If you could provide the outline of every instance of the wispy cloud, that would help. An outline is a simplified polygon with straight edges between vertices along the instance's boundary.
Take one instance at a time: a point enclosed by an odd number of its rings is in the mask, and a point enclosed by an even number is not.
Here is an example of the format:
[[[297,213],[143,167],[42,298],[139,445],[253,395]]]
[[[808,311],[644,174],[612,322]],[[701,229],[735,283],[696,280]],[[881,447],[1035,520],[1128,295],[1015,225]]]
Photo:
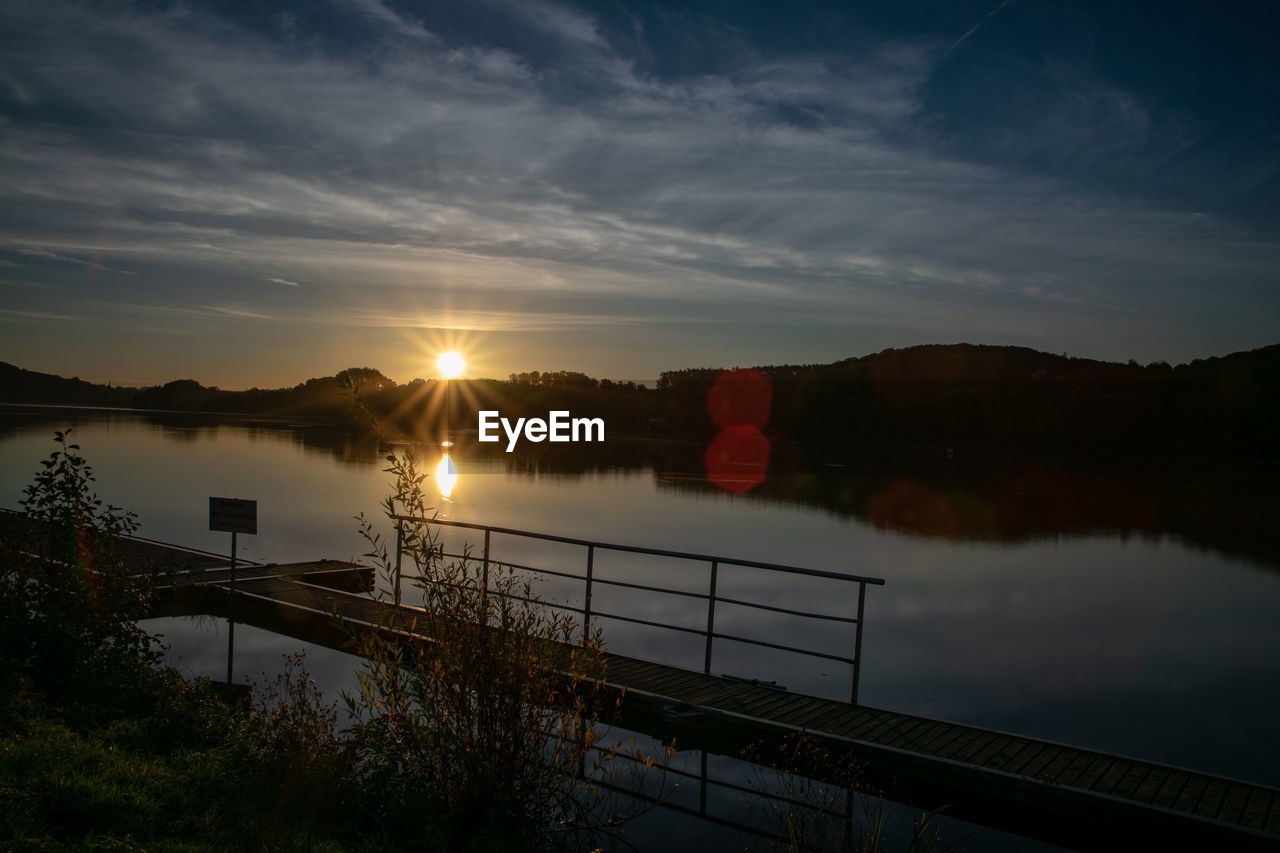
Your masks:
[[[567,331],[577,329],[679,322],[679,318],[640,315],[567,313],[520,311],[449,310],[423,315],[401,312],[381,312],[367,311],[345,312],[339,315],[311,318],[310,322],[326,325],[498,332],[534,332]],[[684,322],[693,322],[693,318],[684,318]],[[304,323],[309,321],[305,318],[297,318]]]
[[[20,248],[16,250],[19,254],[62,262],[85,266],[95,270],[112,272],[127,275],[137,275],[137,273],[121,269],[116,269],[96,261],[89,261],[56,253],[40,248]]]
[[[271,316],[245,307],[224,305],[218,306],[200,305],[194,306],[194,310],[213,313],[238,318],[265,321],[273,320]]]
[[[949,46],[947,51],[949,53],[953,52],[982,28],[986,21],[990,19],[1003,10],[1013,5],[1015,0],[1001,0],[1003,1],[986,13],[983,18],[976,23]]]
[[[14,310],[12,309],[0,309],[0,315],[18,320],[37,320],[69,321],[79,319],[69,315],[46,312]]]
[[[265,280],[269,282],[292,287],[297,287],[301,285],[297,282],[278,277],[271,277]]]

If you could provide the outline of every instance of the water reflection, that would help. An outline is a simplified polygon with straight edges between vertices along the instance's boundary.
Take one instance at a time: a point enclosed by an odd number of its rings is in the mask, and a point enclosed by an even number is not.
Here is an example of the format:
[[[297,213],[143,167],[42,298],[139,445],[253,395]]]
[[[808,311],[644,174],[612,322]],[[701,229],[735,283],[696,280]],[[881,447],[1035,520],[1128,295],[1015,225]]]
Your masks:
[[[436,505],[442,517],[583,538],[705,553],[886,577],[869,599],[862,693],[870,704],[1273,782],[1280,738],[1271,722],[1280,693],[1279,575],[1220,555],[1237,553],[1272,567],[1280,564],[1270,525],[1277,502],[1265,476],[1202,467],[1081,473],[1053,460],[959,452],[948,463],[944,449],[869,447],[830,453],[774,442],[767,478],[744,495],[732,495],[707,481],[704,441],[610,441],[591,445],[522,445],[512,454],[466,441],[448,454],[469,476]],[[360,559],[366,548],[351,517],[360,510],[375,516],[390,487],[383,460],[389,448],[373,439],[256,420],[222,424],[205,416],[141,416],[131,412],[42,411],[25,420],[0,406],[0,505],[14,507],[48,449],[53,430],[71,426],[94,466],[103,499],[139,512],[143,535],[222,553],[226,537],[207,531],[207,495],[238,494],[259,500],[259,535],[241,542],[242,556],[255,560]],[[838,696],[849,671],[776,660],[749,647],[716,644],[717,672],[775,677],[793,689]],[[699,634],[663,635],[617,622],[607,626],[611,649],[702,668],[704,645]],[[843,606],[826,591],[781,585],[758,590],[759,576],[723,574],[720,588],[727,597],[768,599],[801,611]],[[612,602],[601,585],[599,608],[700,627],[707,617],[697,598],[678,604],[643,595]],[[799,647],[848,651],[849,635],[811,631],[778,621],[740,626],[729,609],[715,618],[730,633],[755,627]],[[665,573],[694,592],[709,589],[707,575],[598,557],[598,576],[628,581]],[[530,565],[581,566],[581,555],[507,553],[494,541],[497,558]],[[581,596],[581,585],[548,586],[539,594]],[[427,466],[439,465],[439,448],[419,452]]]
[[[742,464],[733,467],[734,496],[724,492],[724,481],[707,459],[718,459],[708,441],[639,438],[580,444],[520,443],[512,454],[499,445],[475,443],[473,434],[460,432],[435,471],[442,498],[451,499],[458,482],[458,461],[471,460],[487,471],[498,465],[508,476],[573,479],[608,473],[650,473],[658,489],[711,494],[781,506],[809,506],[863,522],[876,529],[953,542],[976,541],[1012,544],[1098,535],[1172,540],[1280,570],[1280,538],[1273,535],[1274,520],[1280,513],[1280,493],[1274,487],[1278,471],[1218,463],[1162,460],[1106,470],[1079,471],[1070,461],[999,452],[881,445],[802,448],[774,440],[766,453],[754,448],[750,460],[767,460],[767,475],[741,477]],[[166,440],[194,447],[228,433],[268,441],[284,441],[308,453],[320,453],[360,470],[381,463],[391,448],[377,437],[299,422],[237,416],[0,405],[0,439],[45,425],[49,431],[85,423],[134,429],[140,425]]]
[[[449,452],[445,451],[434,471],[437,486],[441,496],[446,500],[450,499],[455,486],[459,478],[459,474]]]

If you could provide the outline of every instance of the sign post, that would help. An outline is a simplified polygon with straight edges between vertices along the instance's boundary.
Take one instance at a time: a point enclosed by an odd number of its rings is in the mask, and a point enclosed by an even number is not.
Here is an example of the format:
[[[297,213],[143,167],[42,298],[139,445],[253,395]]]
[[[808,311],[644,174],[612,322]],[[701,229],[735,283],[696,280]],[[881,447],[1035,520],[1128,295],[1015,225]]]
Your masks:
[[[237,555],[237,537],[239,533],[257,534],[256,501],[242,499],[209,497],[209,527],[211,531],[228,532],[232,534],[229,584],[230,596],[228,615],[229,628],[227,662],[227,684],[232,683],[233,672],[235,574]]]

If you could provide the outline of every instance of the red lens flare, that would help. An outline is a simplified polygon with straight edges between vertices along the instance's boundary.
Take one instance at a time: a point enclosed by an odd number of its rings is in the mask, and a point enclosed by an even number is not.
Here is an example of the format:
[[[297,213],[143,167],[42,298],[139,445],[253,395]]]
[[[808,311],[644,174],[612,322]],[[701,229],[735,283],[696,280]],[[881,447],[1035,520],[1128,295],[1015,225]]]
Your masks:
[[[771,405],[771,386],[768,379],[755,369],[735,369],[720,373],[708,394],[708,407],[712,420],[721,430],[704,455],[704,463],[709,481],[721,488],[739,494],[745,493],[763,482],[767,475],[771,444],[761,431],[768,421]]]

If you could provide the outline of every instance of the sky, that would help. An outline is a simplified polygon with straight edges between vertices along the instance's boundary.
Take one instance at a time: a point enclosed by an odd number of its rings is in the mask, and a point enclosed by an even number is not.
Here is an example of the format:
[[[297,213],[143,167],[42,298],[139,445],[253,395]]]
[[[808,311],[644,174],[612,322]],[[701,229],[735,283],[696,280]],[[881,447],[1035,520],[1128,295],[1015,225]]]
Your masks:
[[[933,343],[1009,344],[1104,360],[1178,363],[1280,342],[1280,12],[1268,3],[1084,2],[569,2],[542,0],[90,3],[5,0],[0,22],[0,361],[91,381],[146,385],[185,377],[226,388],[287,386],[353,366],[376,367],[397,381],[433,377],[440,350],[462,348],[472,376],[569,369],[605,378],[651,380],[665,369],[830,362],[894,347]]]

